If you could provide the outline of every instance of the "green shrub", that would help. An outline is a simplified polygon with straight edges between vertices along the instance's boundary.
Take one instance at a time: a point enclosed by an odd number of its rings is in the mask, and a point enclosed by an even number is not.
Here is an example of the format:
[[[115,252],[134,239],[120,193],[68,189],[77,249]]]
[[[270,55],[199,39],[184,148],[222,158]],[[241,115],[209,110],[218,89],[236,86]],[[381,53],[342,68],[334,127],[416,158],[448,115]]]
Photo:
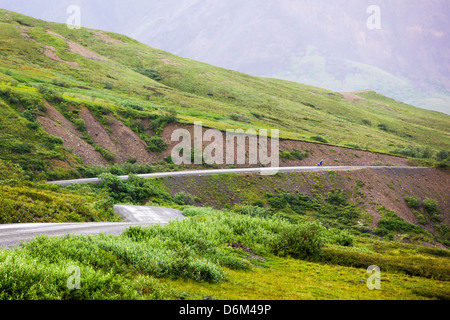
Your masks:
[[[288,203],[286,199],[280,196],[269,196],[268,199],[268,203],[272,208],[277,209],[282,209],[286,207]]]
[[[427,223],[427,221],[426,217],[422,214],[422,212],[415,210],[413,210],[414,215],[417,217],[419,224],[422,224],[423,225]]]
[[[168,145],[168,144],[162,137],[154,135],[150,138],[149,143],[147,149],[151,152],[162,152],[166,150]]]
[[[403,156],[420,159],[428,159],[432,158],[432,153],[431,148],[427,147],[413,146],[411,145],[409,146],[392,150],[392,152]]]
[[[23,117],[29,121],[32,122],[36,121],[37,112],[36,110],[28,109],[23,112],[22,113],[22,117]]]
[[[404,220],[398,216],[394,211],[382,207],[378,209],[378,210],[382,215],[375,230],[375,234],[381,235],[383,236],[391,234],[391,235],[395,232],[409,232],[424,233],[425,231],[421,228]]]
[[[446,169],[446,170],[450,168],[450,161],[448,160],[442,160],[444,161],[439,161],[435,166],[440,169]]]
[[[109,81],[105,81],[104,86],[105,89],[110,90],[114,89],[114,85],[113,83]]]
[[[139,177],[135,175],[129,175],[128,179],[124,180],[113,174],[109,173],[104,173],[98,176],[103,182],[96,187],[105,188],[109,195],[117,202],[130,202],[136,204],[141,204],[146,201],[151,200],[154,202],[172,202],[173,198],[159,185],[152,180]]]
[[[327,241],[332,244],[335,244],[343,246],[353,246],[354,238],[354,236],[346,230],[342,230],[333,228],[334,229],[329,229],[326,234],[327,238]]]
[[[0,185],[5,185],[14,186],[23,184],[24,180],[28,180],[28,177],[23,169],[17,164],[10,161],[5,161],[0,159]]]
[[[407,203],[408,207],[414,209],[418,209],[420,204],[420,199],[414,197],[408,196],[404,198],[405,202]]]
[[[176,112],[171,110],[170,110],[169,114],[162,115],[157,117],[151,121],[149,128],[152,130],[154,130],[156,134],[159,134],[165,126],[176,121]]]
[[[450,159],[450,152],[445,150],[440,150],[442,151],[439,151],[436,155],[437,160],[442,161],[449,159]]]
[[[307,152],[303,153],[299,150],[295,149],[292,151],[281,151],[279,155],[282,160],[293,160],[297,159],[298,160],[302,160],[308,157],[309,156]]]
[[[439,206],[437,200],[431,198],[427,198],[423,200],[424,207],[427,214],[428,213],[430,215],[435,215],[439,213]]]
[[[296,225],[292,225],[285,227],[277,237],[271,244],[272,249],[276,255],[284,256],[288,255],[300,259],[313,258],[320,255],[325,241],[324,237],[326,229],[319,223],[315,222],[315,223]]]
[[[110,161],[110,162],[115,160],[115,156],[116,157],[114,153],[99,146],[95,146],[95,150],[99,152],[103,157],[105,160]]]
[[[328,193],[326,200],[329,203],[333,205],[341,206],[347,204],[347,197],[345,191],[344,191],[340,189],[336,189]]]
[[[54,78],[53,80],[52,78],[52,83],[57,86],[67,88],[71,87],[70,86],[70,84],[66,82],[66,81],[62,79]]]
[[[323,137],[319,136],[312,136],[311,139],[316,141],[324,143],[328,143],[328,140]]]
[[[87,127],[86,128],[86,124],[84,120],[80,118],[78,119],[73,120],[73,122],[76,128],[80,131],[85,132]]]
[[[20,154],[25,154],[30,153],[36,148],[32,145],[27,143],[17,142],[12,146],[11,150],[12,152]]]
[[[273,214],[271,211],[262,207],[256,206],[243,206],[237,211],[242,214],[247,215],[254,217],[258,217],[265,218],[271,217]]]
[[[269,193],[265,194],[268,200],[268,204],[275,209],[281,210],[285,208],[289,205],[290,208],[295,212],[299,214],[305,214],[307,209],[316,209],[321,206],[308,195],[300,193],[285,193],[285,192],[277,195],[273,195]]]
[[[302,160],[309,157],[309,154],[306,152],[301,152],[300,150],[294,149],[292,152],[293,157],[299,160]]]
[[[253,201],[252,205],[254,206],[261,207],[261,208],[265,207],[265,205],[264,201],[260,199],[257,199]]]
[[[195,202],[199,202],[200,200],[200,199],[186,192],[182,191],[183,192],[177,193],[174,197],[174,202],[180,205],[193,205]]]
[[[161,81],[162,79],[160,73],[156,70],[152,68],[138,68],[134,70],[139,73],[156,81]]]
[[[290,153],[292,152],[287,151],[283,151],[279,153],[279,155],[280,159],[285,160],[293,160],[296,158]]]

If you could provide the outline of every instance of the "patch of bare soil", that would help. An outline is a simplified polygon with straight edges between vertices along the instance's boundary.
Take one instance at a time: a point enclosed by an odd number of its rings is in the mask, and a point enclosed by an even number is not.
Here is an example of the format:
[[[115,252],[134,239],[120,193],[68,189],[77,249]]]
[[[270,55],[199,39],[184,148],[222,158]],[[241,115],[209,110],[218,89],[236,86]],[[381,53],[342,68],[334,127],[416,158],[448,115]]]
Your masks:
[[[72,150],[73,153],[81,157],[84,164],[89,165],[97,165],[106,166],[107,162],[103,158],[100,153],[95,150],[94,147],[89,144],[85,141],[81,139],[76,135],[61,125],[50,119],[42,116],[37,116],[38,120],[46,132],[52,135],[62,138],[64,142],[64,147],[68,150]]]
[[[323,159],[323,166],[352,166],[383,165],[404,166],[408,165],[407,159],[400,157],[341,147],[338,147],[315,143],[280,139],[280,152],[298,150],[308,153],[308,157],[302,160],[298,160],[280,159],[280,167],[293,166],[315,166]],[[193,144],[194,136],[194,126],[185,124],[173,123],[167,126],[163,131],[162,136],[165,141],[169,143],[168,150],[156,156],[158,161],[170,155],[172,150],[180,142],[171,140],[172,133],[177,129],[183,129],[188,131]],[[238,155],[242,153],[235,146],[234,153],[234,166],[239,167],[244,167],[261,166],[259,165],[249,165],[249,144],[247,139],[245,149],[246,165],[239,165],[237,159]],[[226,167],[226,144],[224,141],[223,156],[223,161],[224,165],[219,165],[219,167]],[[203,150],[212,143],[208,141],[203,141]],[[222,133],[223,137],[227,135],[217,129],[212,130],[218,133]],[[270,155],[271,144],[269,139],[268,145],[269,155]],[[203,127],[203,134],[209,129]],[[234,137],[241,136],[236,134]]]
[[[80,137],[82,136],[81,132],[69,121],[53,106],[51,105],[46,101],[44,101],[44,104],[46,108],[46,116],[50,118],[67,129],[72,133]]]
[[[25,31],[20,33],[24,38],[37,44],[42,47],[42,53],[52,60],[64,63],[70,66],[77,67],[80,65],[76,62],[66,61],[60,58],[56,52],[55,48],[51,46],[43,45],[37,41],[31,38],[30,34],[28,32],[28,28],[20,28],[16,26],[13,26],[16,28]]]
[[[81,118],[85,121],[88,135],[89,134],[97,145],[115,154],[115,162],[120,163],[124,163],[134,156],[139,163],[147,163],[152,162],[152,157],[146,150],[147,144],[141,139],[130,129],[123,124],[123,123],[111,116],[109,118],[110,124],[109,126],[110,132],[97,120],[95,118],[88,109],[83,108],[80,113]]]
[[[68,45],[71,52],[78,54],[88,59],[96,61],[107,61],[109,60],[105,58],[80,45],[69,40],[68,40],[62,36],[50,30],[45,31],[52,35],[60,38],[64,40]]]
[[[113,43],[125,43],[121,41],[121,40],[113,38],[110,36],[101,31],[95,31],[93,32],[95,36],[96,37],[102,40],[106,43],[108,44]]]
[[[148,163],[154,161],[152,156],[146,149],[148,145],[133,132],[133,131],[118,120],[112,117],[111,118],[112,122],[110,126],[112,133],[119,143],[125,158],[135,157],[139,163]]]
[[[351,93],[339,93],[343,96],[344,100],[348,101],[353,102],[360,100],[367,100],[364,98],[360,97],[355,94]]]

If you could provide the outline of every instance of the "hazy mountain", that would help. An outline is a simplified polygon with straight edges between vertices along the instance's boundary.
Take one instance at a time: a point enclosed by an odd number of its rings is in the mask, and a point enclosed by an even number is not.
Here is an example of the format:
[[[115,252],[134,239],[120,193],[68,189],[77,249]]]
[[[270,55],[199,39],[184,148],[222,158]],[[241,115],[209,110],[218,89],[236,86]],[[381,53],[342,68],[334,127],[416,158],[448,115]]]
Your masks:
[[[82,26],[113,31],[131,36],[149,45],[175,54],[254,75],[272,76],[324,87],[336,91],[352,91],[369,88],[402,101],[425,108],[450,113],[450,23],[448,19],[450,6],[447,0],[420,1],[416,0],[325,0],[321,1],[305,0],[248,0],[244,2],[236,0],[221,1],[213,0],[176,0],[90,1],[84,0],[74,1],[38,0],[33,2],[22,0],[8,1],[0,0],[0,7],[30,15],[45,20],[65,22],[69,16],[66,11],[69,5],[80,5]],[[366,11],[371,4],[380,7],[381,29],[370,30],[366,24],[371,14]]]

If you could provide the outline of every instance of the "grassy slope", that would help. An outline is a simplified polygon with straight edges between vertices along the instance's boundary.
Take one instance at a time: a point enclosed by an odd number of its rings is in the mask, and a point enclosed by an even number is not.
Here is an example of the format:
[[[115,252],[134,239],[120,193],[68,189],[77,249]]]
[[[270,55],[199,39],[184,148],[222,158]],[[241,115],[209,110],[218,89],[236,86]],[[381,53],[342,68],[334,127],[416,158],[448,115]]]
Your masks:
[[[45,96],[36,89],[40,85],[61,92],[63,102],[104,106],[115,112],[124,103],[137,103],[147,112],[160,114],[169,108],[176,109],[181,121],[203,120],[207,125],[222,129],[234,127],[280,128],[282,137],[308,140],[315,135],[321,135],[334,144],[351,144],[386,152],[395,147],[417,144],[439,150],[449,148],[448,134],[449,116],[412,107],[372,93],[359,94],[366,99],[354,103],[343,100],[341,95],[327,90],[279,80],[253,77],[175,56],[146,46],[124,36],[109,34],[123,43],[105,43],[90,30],[70,30],[64,25],[44,22],[0,9],[0,95],[0,137],[1,159],[11,160],[37,172],[58,161],[75,165],[78,161],[53,138],[24,118],[24,111],[40,109]],[[366,275],[364,268],[351,266],[351,259],[345,253],[352,249],[334,249],[332,257],[344,257],[337,265],[309,262],[266,254],[267,261],[260,264],[267,268],[227,271],[229,281],[211,284],[179,280],[157,280],[122,259],[119,253],[110,249],[74,244],[77,249],[61,260],[47,261],[45,255],[61,254],[65,246],[71,248],[71,239],[61,241],[60,251],[55,250],[49,241],[49,252],[36,250],[40,243],[33,243],[25,253],[5,250],[0,253],[0,271],[8,276],[0,284],[25,298],[162,298],[201,298],[205,295],[213,295],[219,298],[268,298],[279,299],[378,298],[381,292],[369,291],[357,282]],[[43,220],[70,221],[114,220],[107,195],[92,192],[91,204],[81,204],[85,190],[49,190],[37,185],[12,184],[1,187],[2,200],[12,207],[18,205],[26,216]],[[448,256],[433,258],[441,252],[423,253],[423,247],[403,247],[394,242],[391,249],[380,253],[387,261],[401,253],[405,260],[393,259],[397,268],[385,273],[387,281],[383,284],[392,299],[449,298],[445,283],[425,276],[410,277],[397,271],[414,263],[423,266],[423,256],[436,262],[436,266],[448,266]],[[81,264],[86,276],[82,292],[67,292],[65,268],[75,262]],[[47,28],[107,58],[107,62],[90,60],[70,51],[67,43],[58,37],[46,33]],[[47,58],[42,52],[44,45],[51,46],[62,60],[79,63],[80,67],[73,67]],[[64,214],[55,217],[49,214],[47,202],[63,205],[64,199],[69,200]],[[155,81],[136,72],[135,68],[152,68],[158,71],[163,80]],[[355,247],[367,252],[391,242],[368,243],[364,238]],[[184,255],[183,246],[176,241],[164,244]],[[231,113],[239,115],[244,122],[231,120]],[[287,298],[282,293],[294,289],[295,293]],[[76,215],[71,215],[71,206],[80,208]],[[81,262],[76,260],[81,251],[92,254],[80,257]],[[17,262],[16,269],[9,268],[11,259]],[[329,291],[337,285],[340,289],[333,295]],[[386,124],[387,131],[378,129],[378,124]],[[185,234],[182,227],[173,236]],[[131,244],[119,241],[117,248]],[[8,297],[9,291],[2,291],[3,299]],[[25,31],[33,41],[21,36]],[[18,287],[17,278],[25,279]],[[1,217],[9,218],[7,209]],[[261,290],[251,293],[258,284]],[[356,260],[364,257],[350,254]],[[199,214],[199,221],[208,219]],[[17,29],[12,26],[21,26],[26,29]],[[362,120],[370,120],[370,126]]]
[[[169,108],[175,109],[181,121],[191,123],[195,120],[203,120],[205,125],[221,129],[232,128],[275,128],[281,130],[281,137],[308,141],[314,136],[322,136],[332,144],[341,145],[349,144],[376,151],[388,152],[395,148],[412,144],[430,147],[436,151],[450,148],[448,133],[450,116],[405,105],[379,95],[361,94],[366,100],[351,102],[344,100],[340,94],[323,89],[282,80],[254,77],[183,58],[149,47],[132,39],[117,34],[103,33],[118,41],[108,44],[90,29],[70,30],[63,24],[48,23],[0,9],[0,52],[2,56],[0,64],[0,82],[19,84],[18,89],[24,91],[40,84],[63,93],[63,101],[83,103],[95,101],[113,109],[124,102],[140,104],[147,112],[160,113]],[[59,37],[50,34],[45,31],[50,30],[108,59],[108,61],[93,61],[70,51],[67,43]],[[52,46],[61,60],[78,63],[80,67],[73,67],[50,59],[43,54],[43,46]],[[161,80],[157,82],[135,71],[140,68],[151,68],[159,73]],[[378,124],[384,124],[389,130],[379,130]],[[65,87],[54,86],[55,81],[63,82]],[[231,114],[237,115],[239,120],[231,120]],[[32,40],[27,39],[20,33],[27,33]],[[109,85],[111,89],[105,89],[105,84]]]
[[[184,213],[190,217],[181,221],[175,221],[164,227],[133,228],[119,236],[69,236],[62,238],[41,237],[17,249],[0,251],[0,299],[203,299],[209,297],[215,299],[254,300],[320,299],[448,299],[448,251],[408,244],[399,244],[374,239],[356,238],[353,246],[338,246],[329,236],[330,231],[322,230],[322,253],[305,259],[292,258],[296,251],[287,254],[273,249],[283,246],[285,233],[293,230],[287,221],[264,219],[208,209],[189,209]],[[364,283],[370,278],[365,269],[375,261],[381,268],[381,290],[369,290]],[[67,286],[67,271],[68,266],[79,266],[81,276],[81,290],[70,290]],[[310,224],[302,233],[306,239],[317,240],[314,233],[320,231]],[[230,247],[231,242],[241,244],[250,248],[248,252]],[[334,259],[326,262],[331,253]]]

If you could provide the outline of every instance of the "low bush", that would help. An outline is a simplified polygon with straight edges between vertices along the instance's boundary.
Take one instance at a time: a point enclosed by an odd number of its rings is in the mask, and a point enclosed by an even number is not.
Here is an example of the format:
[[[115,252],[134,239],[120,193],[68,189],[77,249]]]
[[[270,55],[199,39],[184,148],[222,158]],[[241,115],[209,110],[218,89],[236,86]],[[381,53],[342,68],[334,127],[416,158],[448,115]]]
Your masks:
[[[152,68],[138,68],[134,70],[139,73],[156,81],[161,81],[162,79],[160,73],[156,70]]]
[[[274,214],[269,210],[259,206],[243,206],[236,212],[239,212],[241,214],[248,215],[253,217],[257,217],[266,218],[270,217]]]
[[[150,138],[149,143],[147,149],[151,152],[162,152],[166,150],[168,145],[168,144],[162,137],[154,135]]]
[[[408,157],[420,159],[431,159],[433,155],[432,151],[429,147],[425,147],[409,145],[409,146],[392,150],[391,152],[396,154]]]
[[[102,173],[99,177],[103,182],[97,186],[94,187],[98,188],[102,188],[107,191],[111,198],[117,202],[126,203],[142,204],[150,200],[156,203],[161,203],[172,202],[173,200],[170,194],[165,191],[158,183],[152,180],[139,177],[135,175],[129,175],[128,179],[124,180],[110,173]]]
[[[85,132],[86,130],[86,124],[84,120],[80,118],[76,119],[74,119],[73,122],[76,128],[80,131]]]
[[[442,161],[446,160],[450,160],[450,152],[445,150],[440,150],[442,151],[439,151],[436,155],[437,160]]]
[[[271,243],[271,247],[275,254],[281,256],[289,255],[295,258],[303,259],[316,257],[321,254],[324,243],[325,228],[319,223],[308,223],[310,224],[291,225],[284,228]]]
[[[432,216],[438,214],[439,212],[439,206],[437,200],[436,200],[432,198],[427,198],[423,200],[423,202],[424,208],[426,213]]]
[[[326,201],[330,204],[338,206],[346,205],[347,203],[347,197],[346,192],[340,189],[336,189],[328,193],[326,200]]]
[[[312,140],[324,143],[328,143],[328,140],[323,137],[319,136],[312,136],[311,138]]]
[[[326,234],[327,240],[329,243],[344,246],[353,246],[354,241],[354,237],[351,233],[346,230],[335,229],[333,228],[334,229],[329,229]]]
[[[419,234],[424,234],[428,233],[425,230],[418,226],[408,222],[399,217],[394,211],[381,207],[377,209],[381,213],[381,217],[378,223],[378,225],[374,232],[376,234],[383,236],[387,236],[392,238],[394,232],[411,232]]]
[[[175,194],[174,198],[174,202],[180,205],[192,205],[196,202],[200,202],[200,199],[184,191],[176,194]]]
[[[420,205],[420,199],[414,197],[408,196],[404,198],[404,199],[408,206],[409,207],[413,209],[418,209]]]
[[[302,160],[308,157],[309,156],[307,152],[302,152],[299,150],[295,149],[292,151],[284,151],[280,152],[280,155],[279,155],[282,160]]]
[[[17,142],[13,144],[11,148],[11,151],[18,154],[25,154],[30,153],[36,148],[32,145],[27,143],[19,142]]]

